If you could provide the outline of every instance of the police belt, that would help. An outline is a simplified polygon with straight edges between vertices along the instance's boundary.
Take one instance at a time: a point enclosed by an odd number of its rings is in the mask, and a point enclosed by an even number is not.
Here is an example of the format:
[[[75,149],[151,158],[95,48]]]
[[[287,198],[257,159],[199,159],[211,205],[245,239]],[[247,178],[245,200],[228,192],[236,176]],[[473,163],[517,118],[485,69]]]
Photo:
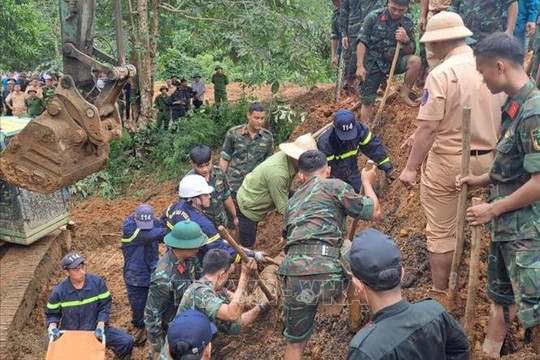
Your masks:
[[[524,183],[518,182],[514,182],[510,183],[506,183],[498,184],[493,185],[490,194],[490,201],[491,201],[497,198],[504,197],[505,197],[511,194],[524,185]]]
[[[287,248],[286,253],[288,255],[313,255],[326,256],[338,259],[340,256],[340,250],[337,248],[330,245],[314,244],[299,244],[297,245],[291,245]]]

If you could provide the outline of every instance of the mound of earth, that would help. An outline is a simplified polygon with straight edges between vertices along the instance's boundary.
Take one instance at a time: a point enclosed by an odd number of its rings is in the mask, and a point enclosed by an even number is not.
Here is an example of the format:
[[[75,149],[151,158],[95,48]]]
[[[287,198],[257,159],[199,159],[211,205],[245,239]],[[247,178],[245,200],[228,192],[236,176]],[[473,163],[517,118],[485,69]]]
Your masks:
[[[176,197],[176,182],[155,183],[151,178],[134,187],[139,197],[129,196],[112,201],[94,197],[73,206],[72,216],[77,225],[73,246],[74,250],[80,251],[87,260],[88,270],[104,277],[113,296],[111,325],[132,331],[130,310],[122,277],[123,260],[120,248],[120,233],[123,220],[143,201],[151,204],[157,213],[161,213]],[[387,184],[381,179],[380,190],[384,218],[376,224],[361,223],[358,230],[370,226],[380,229],[393,237],[401,248],[405,267],[404,294],[410,301],[416,301],[430,296],[430,272],[424,232],[425,220],[419,199],[419,187],[408,191],[397,183]],[[285,342],[281,334],[282,326],[279,320],[279,305],[266,314],[240,336],[223,336],[219,343],[225,344],[229,359],[281,359],[284,353]],[[348,312],[345,308],[337,315],[318,315],[314,331],[305,350],[306,359],[341,359],[346,357],[348,344],[353,335],[348,330]],[[417,109],[408,107],[395,96],[391,96],[383,113],[384,124],[376,131],[387,150],[395,167],[399,170],[403,169],[408,153],[399,146],[414,132]],[[31,360],[44,357],[47,345],[44,314],[47,299],[52,289],[65,275],[59,270],[42,290],[39,300],[28,321],[24,332],[12,335],[13,352],[11,358]],[[332,116],[338,108],[354,108],[357,103],[353,98],[345,98],[337,105],[333,105],[333,86],[317,86],[290,98],[291,104],[302,107],[308,111],[308,118],[295,131],[292,138],[304,133],[314,132],[332,120]],[[476,318],[472,345],[474,359],[481,359],[480,350],[486,328],[489,309],[489,301],[485,293],[488,234],[483,233],[484,243],[480,267],[480,286],[478,290]],[[272,212],[259,226],[257,248],[277,257],[280,249],[276,246],[280,239],[283,223],[281,215]],[[503,350],[508,359],[534,359],[534,352],[523,344],[523,330],[514,322]],[[461,320],[466,299],[466,280],[468,276],[469,250],[467,241],[460,281],[459,300],[454,315]],[[133,359],[140,360],[147,358],[148,346],[135,349]],[[369,317],[368,309],[364,306],[364,324]],[[366,158],[360,158],[360,162],[364,163]]]

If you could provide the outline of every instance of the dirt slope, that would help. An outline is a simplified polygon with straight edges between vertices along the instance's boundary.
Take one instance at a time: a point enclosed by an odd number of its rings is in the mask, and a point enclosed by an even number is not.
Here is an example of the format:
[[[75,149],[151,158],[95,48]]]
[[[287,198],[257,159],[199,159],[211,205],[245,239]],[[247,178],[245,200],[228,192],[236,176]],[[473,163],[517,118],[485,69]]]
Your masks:
[[[148,201],[159,214],[176,198],[176,182],[157,184],[150,178],[137,188],[145,190],[141,198],[127,197],[114,201],[93,198],[75,205],[72,214],[77,226],[77,235],[74,241],[74,249],[80,251],[87,259],[89,270],[104,277],[113,296],[111,323],[115,326],[130,330],[130,311],[122,278],[122,258],[119,239],[122,222],[142,200]],[[408,191],[396,184],[381,188],[384,219],[373,226],[393,236],[402,250],[406,275],[404,282],[404,294],[412,302],[429,296],[430,282],[429,266],[424,233],[425,220],[419,201],[419,188]],[[285,345],[276,309],[271,311],[239,337],[226,336],[221,339],[230,353],[229,359],[282,359]],[[309,342],[305,353],[307,359],[338,359],[346,357],[348,343],[352,337],[347,328],[347,311],[343,310],[339,316],[318,315],[315,330]],[[409,108],[391,96],[383,117],[387,121],[377,132],[397,168],[402,170],[408,153],[400,149],[401,143],[414,131],[417,109]],[[43,311],[52,287],[65,276],[59,272],[43,289],[41,297],[28,322],[25,333],[13,335],[14,353],[12,359],[36,359],[44,356],[46,345],[46,336]],[[352,108],[356,103],[351,99],[343,99],[339,106],[333,105],[331,85],[313,88],[294,97],[290,102],[305,108],[309,113],[307,120],[294,132],[293,138],[303,133],[315,131],[331,120],[333,113],[340,107]],[[485,243],[482,259],[476,326],[472,347],[475,352],[473,358],[480,359],[478,354],[484,334],[489,310],[489,302],[485,294],[487,234],[483,234]],[[283,226],[281,216],[273,213],[260,226],[257,247],[277,256],[273,246],[277,243]],[[514,322],[511,334],[504,348],[504,353],[514,353],[510,359],[534,359],[531,351],[522,344],[523,333]],[[464,305],[466,296],[465,283],[467,273],[462,271],[460,297]],[[146,359],[147,348],[137,348],[133,359]],[[455,315],[460,319],[462,311],[458,311]],[[361,223],[359,229],[366,227],[366,223]],[[467,246],[465,258],[469,258]],[[367,321],[368,311],[364,306]],[[466,259],[464,268],[469,267]]]

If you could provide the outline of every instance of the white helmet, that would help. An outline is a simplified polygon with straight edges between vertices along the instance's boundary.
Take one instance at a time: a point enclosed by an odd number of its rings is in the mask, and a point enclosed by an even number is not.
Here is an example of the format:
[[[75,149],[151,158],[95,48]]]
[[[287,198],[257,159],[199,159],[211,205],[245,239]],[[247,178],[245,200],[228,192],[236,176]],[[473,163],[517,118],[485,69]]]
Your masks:
[[[214,189],[212,186],[209,186],[205,178],[199,175],[187,175],[180,181],[179,186],[179,197],[184,198],[192,198],[201,195],[213,193]]]

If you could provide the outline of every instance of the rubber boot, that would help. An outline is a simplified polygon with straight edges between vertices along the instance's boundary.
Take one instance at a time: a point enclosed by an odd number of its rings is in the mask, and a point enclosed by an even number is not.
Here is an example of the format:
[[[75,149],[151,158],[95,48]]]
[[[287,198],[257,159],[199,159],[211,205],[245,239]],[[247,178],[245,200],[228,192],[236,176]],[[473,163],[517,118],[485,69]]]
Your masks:
[[[411,100],[409,96],[411,91],[409,87],[405,84],[402,85],[400,96],[408,106],[414,107],[418,105],[415,101]]]
[[[144,344],[147,340],[147,333],[145,328],[144,327],[142,328],[135,328],[133,335],[134,339],[134,345],[136,346],[140,346]]]

